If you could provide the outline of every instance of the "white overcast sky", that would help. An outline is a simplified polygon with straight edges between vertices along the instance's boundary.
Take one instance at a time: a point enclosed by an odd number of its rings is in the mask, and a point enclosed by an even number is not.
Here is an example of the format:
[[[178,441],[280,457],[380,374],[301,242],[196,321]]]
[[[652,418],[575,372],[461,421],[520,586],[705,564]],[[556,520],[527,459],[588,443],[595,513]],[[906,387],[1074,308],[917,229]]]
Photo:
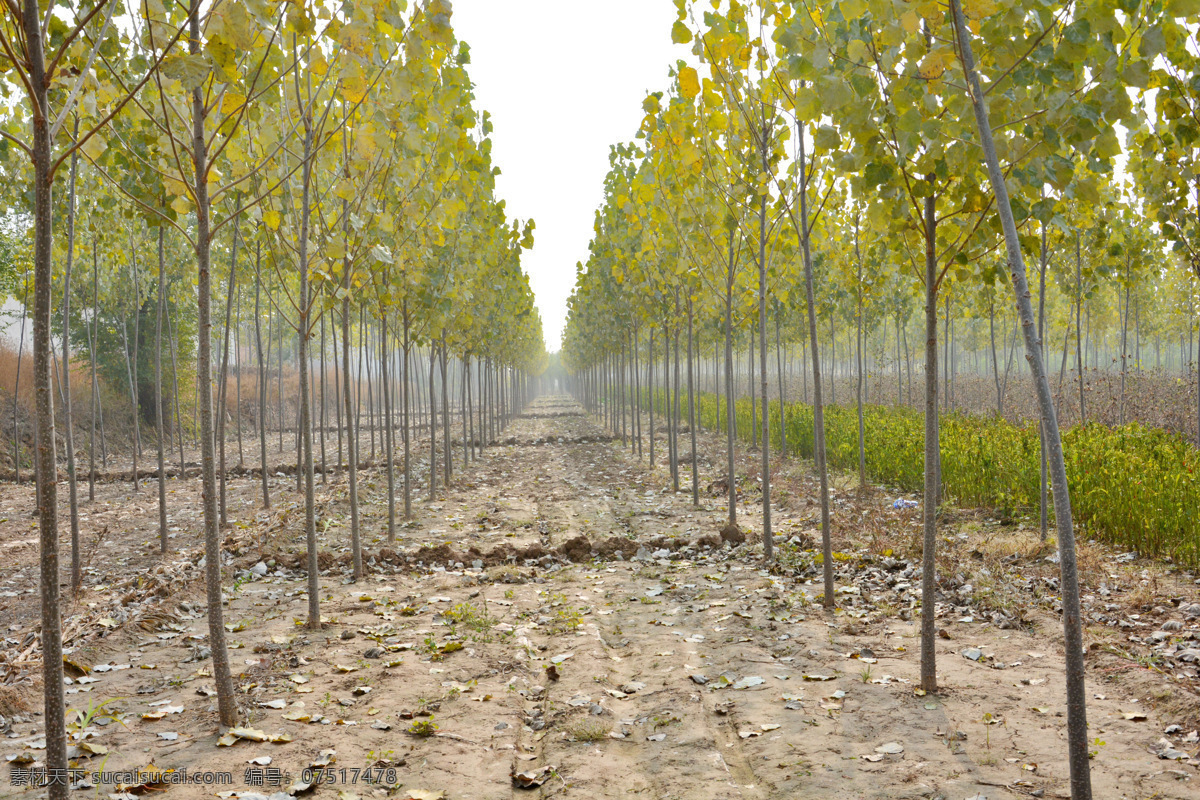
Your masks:
[[[498,195],[506,200],[509,216],[536,220],[535,247],[522,258],[543,320],[547,349],[559,350],[568,296],[573,288],[576,262],[586,260],[595,210],[601,204],[610,145],[633,138],[642,119],[641,104],[646,92],[666,89],[670,64],[688,55],[688,47],[671,45],[670,32],[676,13],[672,0],[453,0],[453,22],[458,39],[469,43],[473,58],[468,72],[476,85],[477,107],[493,113],[493,161],[503,171],[498,180]]]

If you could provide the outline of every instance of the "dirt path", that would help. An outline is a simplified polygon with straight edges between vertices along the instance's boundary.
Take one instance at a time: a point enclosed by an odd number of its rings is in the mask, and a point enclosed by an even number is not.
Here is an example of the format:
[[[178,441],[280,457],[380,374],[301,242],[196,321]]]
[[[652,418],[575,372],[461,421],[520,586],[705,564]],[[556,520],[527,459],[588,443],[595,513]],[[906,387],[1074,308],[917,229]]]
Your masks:
[[[79,739],[108,752],[79,759],[88,771],[145,768],[228,772],[233,785],[169,787],[172,797],[257,797],[304,790],[294,782],[329,749],[332,768],[310,797],[495,798],[526,796],[597,798],[961,798],[1067,795],[1061,635],[1050,614],[1011,629],[943,607],[939,672],[945,695],[918,697],[918,617],[908,613],[907,567],[866,561],[898,578],[885,585],[839,582],[839,611],[828,615],[810,601],[819,589],[807,577],[781,577],[761,569],[755,547],[713,548],[725,516],[718,503],[694,510],[687,495],[666,493],[665,469],[648,470],[606,437],[568,398],[541,398],[506,431],[505,442],[457,477],[447,498],[419,502],[395,544],[382,541],[384,477],[372,472],[363,482],[373,574],[360,584],[349,583],[345,553],[345,487],[337,482],[324,497],[319,529],[330,567],[322,575],[323,632],[301,628],[306,605],[303,573],[291,568],[302,545],[299,515],[276,511],[231,537],[236,580],[226,610],[234,670],[252,739],[218,747],[206,647],[206,622],[194,562],[161,567],[170,598],[160,603],[134,598],[69,658],[92,671],[66,688],[73,709],[109,701]],[[1131,675],[1093,659],[1089,679],[1097,798],[1195,798],[1196,766],[1160,758],[1152,751],[1169,723],[1150,707],[1159,680],[1150,673]],[[39,757],[36,714],[9,714],[5,753]],[[778,510],[777,529],[802,538],[812,512],[806,504]],[[87,596],[100,605],[115,589],[104,585]],[[879,523],[903,531],[903,511]],[[96,786],[100,798],[118,792],[118,786]],[[759,528],[748,505],[743,524]],[[273,787],[274,769],[291,775]],[[252,741],[281,734],[287,742]]]

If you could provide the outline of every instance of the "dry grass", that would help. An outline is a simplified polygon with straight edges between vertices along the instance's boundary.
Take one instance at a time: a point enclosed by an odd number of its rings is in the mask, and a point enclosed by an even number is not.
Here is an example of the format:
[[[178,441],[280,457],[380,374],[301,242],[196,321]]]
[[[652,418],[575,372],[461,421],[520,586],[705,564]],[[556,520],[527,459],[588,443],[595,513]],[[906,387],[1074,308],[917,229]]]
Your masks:
[[[565,731],[572,740],[578,742],[597,742],[608,738],[612,730],[612,724],[600,720],[588,717],[575,720],[567,725]]]
[[[1014,558],[1024,561],[1044,557],[1055,550],[1053,541],[1042,542],[1039,533],[1034,530],[1003,528],[998,526],[989,531],[981,533],[981,538],[974,543],[975,547],[982,555],[987,566],[994,566],[1008,559]]]
[[[41,681],[27,681],[9,685],[0,685],[0,716],[9,717],[13,715],[30,711],[41,694]]]

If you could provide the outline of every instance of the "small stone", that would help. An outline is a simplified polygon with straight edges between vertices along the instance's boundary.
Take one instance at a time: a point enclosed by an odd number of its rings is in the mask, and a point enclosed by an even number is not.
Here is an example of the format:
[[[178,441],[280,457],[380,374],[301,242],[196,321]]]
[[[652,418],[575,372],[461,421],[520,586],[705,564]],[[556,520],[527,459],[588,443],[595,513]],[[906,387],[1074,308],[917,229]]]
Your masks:
[[[708,683],[708,678],[701,674],[694,674],[689,676],[693,683],[700,685],[704,685]]]
[[[966,659],[978,662],[982,659],[984,655],[981,649],[971,647],[973,648],[967,648],[961,651],[961,655]]]
[[[385,651],[381,648],[376,646],[368,649],[364,654],[364,658],[375,659],[382,657]]]

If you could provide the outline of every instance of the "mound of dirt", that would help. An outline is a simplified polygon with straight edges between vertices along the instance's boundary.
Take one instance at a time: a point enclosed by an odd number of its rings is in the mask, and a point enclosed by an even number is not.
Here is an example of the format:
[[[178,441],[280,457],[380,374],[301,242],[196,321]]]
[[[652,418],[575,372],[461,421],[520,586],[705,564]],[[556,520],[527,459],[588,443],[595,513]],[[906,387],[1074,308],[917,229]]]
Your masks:
[[[598,543],[595,548],[597,555],[604,559],[611,559],[618,551],[625,560],[631,558],[638,552],[638,545],[635,541],[622,537],[614,535]]]
[[[583,535],[579,535],[569,540],[559,548],[559,552],[568,559],[573,562],[582,562],[590,560],[592,556],[592,547],[587,537]]]

